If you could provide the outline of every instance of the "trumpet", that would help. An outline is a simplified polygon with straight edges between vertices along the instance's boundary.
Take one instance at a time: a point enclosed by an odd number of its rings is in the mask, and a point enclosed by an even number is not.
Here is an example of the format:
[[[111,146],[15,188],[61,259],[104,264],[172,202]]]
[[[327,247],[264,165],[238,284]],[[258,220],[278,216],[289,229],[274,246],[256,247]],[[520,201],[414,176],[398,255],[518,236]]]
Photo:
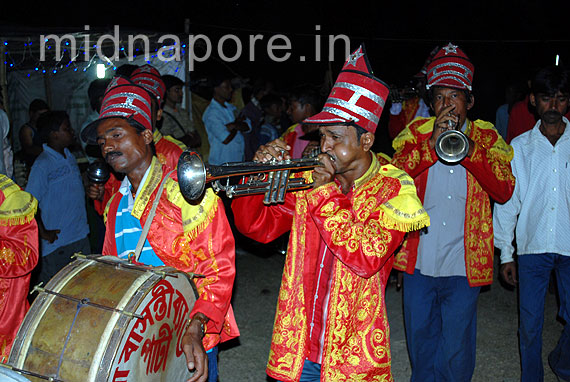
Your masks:
[[[321,164],[316,157],[267,162],[266,163],[250,162],[231,162],[220,165],[205,164],[196,152],[185,150],[179,158],[177,170],[179,184],[182,195],[187,199],[193,201],[199,199],[203,193],[207,183],[211,183],[215,192],[224,191],[229,198],[236,196],[259,194],[265,194],[263,204],[283,203],[286,192],[311,188],[313,183],[309,183],[303,178],[290,178],[291,172],[309,170]],[[234,177],[242,177],[241,182],[236,184],[229,181]]]
[[[459,130],[455,130],[455,125],[452,121],[448,121],[450,130],[445,131],[438,136],[435,145],[435,150],[438,157],[443,161],[450,164],[454,164],[462,161],[468,155],[469,149],[469,141],[466,135]]]

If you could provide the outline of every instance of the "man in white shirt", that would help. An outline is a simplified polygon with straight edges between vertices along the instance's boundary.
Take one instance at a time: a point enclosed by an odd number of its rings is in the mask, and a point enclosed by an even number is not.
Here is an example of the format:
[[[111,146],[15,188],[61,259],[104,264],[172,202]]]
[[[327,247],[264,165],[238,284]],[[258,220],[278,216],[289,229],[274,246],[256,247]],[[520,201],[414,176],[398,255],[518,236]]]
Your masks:
[[[555,271],[560,301],[559,315],[566,323],[557,347],[549,355],[550,366],[556,375],[566,381],[570,380],[570,232],[568,225],[570,218],[570,123],[564,116],[569,107],[570,85],[570,74],[561,67],[548,67],[539,71],[533,81],[529,102],[535,107],[540,119],[532,129],[515,138],[511,143],[514,150],[514,157],[511,164],[516,183],[512,198],[504,204],[494,204],[495,246],[501,250],[501,274],[507,283],[519,286],[519,309],[520,319],[519,330],[522,373],[522,381],[543,381],[542,348],[542,330],[544,318],[544,304],[551,271]],[[512,243],[516,227],[518,278],[513,257],[514,249]]]

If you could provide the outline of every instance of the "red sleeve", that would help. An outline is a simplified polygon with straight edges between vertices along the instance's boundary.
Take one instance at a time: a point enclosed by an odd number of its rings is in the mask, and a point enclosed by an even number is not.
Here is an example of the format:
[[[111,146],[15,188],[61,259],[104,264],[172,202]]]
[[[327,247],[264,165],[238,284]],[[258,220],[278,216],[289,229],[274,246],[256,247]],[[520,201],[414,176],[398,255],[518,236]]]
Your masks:
[[[14,278],[23,276],[31,272],[38,262],[39,250],[38,230],[36,220],[32,219],[30,222],[19,225],[4,225],[0,226],[0,277],[5,278]]]
[[[464,159],[461,163],[476,179],[486,193],[497,202],[504,203],[509,200],[514,190],[515,182],[511,169],[510,162],[495,157],[491,154],[482,146],[475,142],[475,148],[471,156]]]
[[[262,243],[268,243],[276,239],[291,229],[295,207],[296,198],[295,193],[287,193],[283,204],[265,205],[263,202],[264,195],[257,195],[237,197],[232,202],[232,208],[235,224],[238,230],[244,235],[252,239]]]
[[[393,262],[393,253],[402,243],[405,233],[400,231],[385,228],[382,224],[380,218],[380,211],[378,207],[363,220],[357,218],[350,199],[339,191],[337,184],[330,183],[313,190],[306,195],[309,202],[309,211],[319,230],[321,236],[335,256],[360,277],[368,278],[380,271],[386,265],[385,271],[389,272]]]

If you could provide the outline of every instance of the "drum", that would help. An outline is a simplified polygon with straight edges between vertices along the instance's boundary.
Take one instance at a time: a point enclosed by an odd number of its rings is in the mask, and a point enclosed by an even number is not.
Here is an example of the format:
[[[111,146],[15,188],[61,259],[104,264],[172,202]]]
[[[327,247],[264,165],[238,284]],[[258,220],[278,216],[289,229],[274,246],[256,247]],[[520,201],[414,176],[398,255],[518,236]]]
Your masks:
[[[113,256],[82,256],[69,264],[53,277],[35,299],[20,328],[14,342],[8,363],[14,367],[46,378],[29,377],[32,382],[40,382],[50,378],[66,382],[103,382],[186,381],[190,376],[182,349],[181,340],[186,328],[189,314],[198,296],[196,287],[188,274],[166,267],[145,267],[135,266]]]

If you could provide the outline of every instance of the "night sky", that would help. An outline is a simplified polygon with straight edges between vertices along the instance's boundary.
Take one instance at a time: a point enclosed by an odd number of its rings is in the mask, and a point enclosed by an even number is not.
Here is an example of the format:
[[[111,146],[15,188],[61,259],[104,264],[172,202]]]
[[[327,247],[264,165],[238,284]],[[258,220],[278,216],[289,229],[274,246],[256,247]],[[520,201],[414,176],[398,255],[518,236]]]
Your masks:
[[[245,44],[251,34],[263,34],[265,38],[256,45],[256,60],[250,63],[246,49],[238,61],[226,65],[214,58],[196,66],[195,76],[206,75],[223,69],[249,78],[270,77],[278,87],[285,88],[305,83],[318,84],[323,83],[328,67],[332,70],[334,80],[344,60],[343,52],[339,49],[333,62],[314,60],[316,25],[320,25],[322,46],[326,45],[327,35],[349,35],[352,50],[364,42],[375,75],[391,85],[402,86],[420,69],[429,52],[437,45],[441,46],[450,41],[460,46],[475,64],[474,92],[477,104],[472,112],[485,119],[494,120],[494,109],[502,103],[505,84],[513,79],[526,79],[536,68],[553,63],[556,54],[560,55],[562,63],[570,61],[570,31],[568,18],[570,7],[568,1],[449,1],[428,2],[398,1],[357,1],[337,3],[329,1],[302,1],[292,0],[277,2],[257,0],[251,1],[177,1],[162,2],[142,0],[134,2],[79,2],[63,1],[38,4],[24,1],[10,3],[16,7],[16,12],[2,13],[2,32],[20,33],[46,33],[52,30],[83,30],[83,25],[112,30],[113,25],[120,25],[121,30],[154,31],[159,34],[184,33],[184,20],[190,19],[190,34],[206,34],[215,44],[223,34],[233,33]],[[265,52],[267,40],[274,34],[284,34],[292,41],[291,59],[281,63],[272,62]],[[298,58],[302,55],[307,57],[303,63]],[[22,15],[17,22],[14,14]],[[322,53],[326,59],[327,50]]]

